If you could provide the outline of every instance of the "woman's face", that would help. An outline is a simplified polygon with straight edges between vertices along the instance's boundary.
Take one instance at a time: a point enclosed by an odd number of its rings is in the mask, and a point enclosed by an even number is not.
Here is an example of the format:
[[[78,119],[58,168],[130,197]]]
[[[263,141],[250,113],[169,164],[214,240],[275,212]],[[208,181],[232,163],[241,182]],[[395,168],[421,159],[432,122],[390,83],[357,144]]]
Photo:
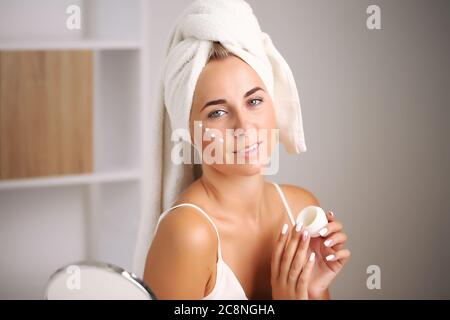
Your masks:
[[[200,137],[195,140],[196,148],[203,150],[203,165],[209,165],[225,174],[250,175],[258,174],[263,167],[267,164],[275,142],[271,135],[276,124],[272,99],[266,89],[263,82],[255,71],[246,63],[238,57],[232,55],[227,58],[208,62],[202,71],[197,82],[194,94],[190,117],[190,129],[191,137]],[[205,161],[207,156],[211,160]],[[254,146],[249,150],[245,149]]]

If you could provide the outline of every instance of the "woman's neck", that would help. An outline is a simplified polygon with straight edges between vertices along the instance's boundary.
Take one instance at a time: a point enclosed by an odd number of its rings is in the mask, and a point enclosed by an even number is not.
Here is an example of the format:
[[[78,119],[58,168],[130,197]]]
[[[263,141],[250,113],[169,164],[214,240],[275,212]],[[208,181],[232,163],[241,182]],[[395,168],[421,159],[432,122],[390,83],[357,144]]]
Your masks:
[[[260,174],[249,176],[226,175],[209,166],[203,166],[203,173],[200,180],[209,198],[218,204],[218,206],[231,215],[236,215],[236,219],[241,219],[258,223],[260,222],[265,189],[265,183],[264,176]]]

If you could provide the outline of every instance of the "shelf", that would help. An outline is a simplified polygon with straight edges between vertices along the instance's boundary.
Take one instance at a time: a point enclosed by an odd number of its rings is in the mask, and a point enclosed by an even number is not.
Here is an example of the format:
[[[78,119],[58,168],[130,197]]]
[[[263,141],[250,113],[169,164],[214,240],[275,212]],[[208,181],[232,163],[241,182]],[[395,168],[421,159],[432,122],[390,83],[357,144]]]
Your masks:
[[[19,41],[0,41],[0,51],[15,51],[38,50],[92,50],[96,51],[103,50],[138,50],[142,47],[139,41],[109,40],[90,40],[86,39],[74,40],[67,40],[65,39],[60,41],[54,40],[32,41],[21,40]]]
[[[42,0],[38,1],[20,0],[9,1],[5,0],[0,0],[0,50],[89,50],[120,50],[139,49],[141,45],[141,12],[142,0]],[[69,6],[75,6],[79,8],[79,14],[80,24],[79,29],[69,29],[66,24],[70,14],[66,12]]]
[[[19,189],[30,188],[60,186],[81,185],[97,183],[123,182],[132,181],[136,181],[140,179],[139,171],[117,171],[119,172],[98,173],[74,175],[69,175],[49,177],[29,178],[0,181],[0,191],[5,190]]]
[[[18,51],[18,55],[26,55],[26,51],[92,51],[92,170],[74,170],[65,172],[84,172],[79,174],[60,174],[55,170],[53,175],[20,178],[16,175],[0,182],[0,252],[7,254],[6,268],[12,272],[0,274],[0,298],[15,299],[41,299],[49,277],[58,268],[69,263],[87,259],[109,262],[131,271],[135,271],[134,260],[136,243],[144,237],[140,232],[141,217],[151,217],[148,203],[152,200],[149,191],[151,174],[144,174],[152,164],[149,146],[152,142],[149,128],[151,97],[150,29],[151,13],[149,0],[0,0],[0,51]],[[81,10],[81,28],[68,30],[66,23],[68,16],[66,10],[69,5],[78,5]],[[26,76],[35,77],[36,64],[29,63],[32,71]],[[48,126],[47,121],[40,121],[38,126]],[[78,76],[76,72],[70,72],[74,77]]]

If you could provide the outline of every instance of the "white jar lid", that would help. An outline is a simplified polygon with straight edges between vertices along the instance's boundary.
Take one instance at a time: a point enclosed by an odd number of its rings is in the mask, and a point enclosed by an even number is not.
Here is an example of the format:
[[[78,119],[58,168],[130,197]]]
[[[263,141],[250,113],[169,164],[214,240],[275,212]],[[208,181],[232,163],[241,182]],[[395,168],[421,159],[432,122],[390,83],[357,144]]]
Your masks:
[[[301,210],[301,211],[296,221],[302,221],[304,229],[308,231],[311,237],[316,237],[320,236],[319,231],[328,224],[328,220],[324,211],[322,208],[315,206],[308,206]]]

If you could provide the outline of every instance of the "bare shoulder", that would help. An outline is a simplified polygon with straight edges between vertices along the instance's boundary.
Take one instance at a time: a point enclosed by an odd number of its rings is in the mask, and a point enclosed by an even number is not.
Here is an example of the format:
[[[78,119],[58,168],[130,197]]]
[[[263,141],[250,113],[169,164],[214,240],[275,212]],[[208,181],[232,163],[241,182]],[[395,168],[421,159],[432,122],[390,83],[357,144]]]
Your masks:
[[[144,276],[144,280],[152,289],[158,299],[201,299],[204,295],[205,289],[211,275],[212,269],[216,262],[217,238],[214,228],[204,215],[195,208],[184,206],[173,210],[161,219],[147,255]]]
[[[316,196],[308,189],[293,185],[287,184],[280,185],[282,190],[286,197],[287,202],[292,209],[294,214],[297,214],[300,210],[309,205],[320,206],[319,202]]]
[[[214,248],[213,243],[217,237],[214,228],[204,215],[195,208],[187,206],[183,206],[171,210],[160,222],[155,237],[159,236],[168,244],[176,242],[181,245],[186,245],[195,246],[195,249],[202,251],[203,250]]]

